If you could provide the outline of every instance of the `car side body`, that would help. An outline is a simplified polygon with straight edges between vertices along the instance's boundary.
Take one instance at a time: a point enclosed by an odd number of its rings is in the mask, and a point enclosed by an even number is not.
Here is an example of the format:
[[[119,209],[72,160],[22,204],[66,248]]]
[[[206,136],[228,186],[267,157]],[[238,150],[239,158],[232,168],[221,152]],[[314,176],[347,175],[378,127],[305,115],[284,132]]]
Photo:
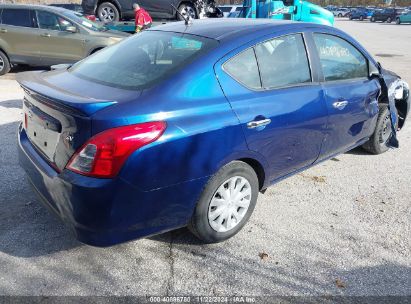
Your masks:
[[[396,20],[396,17],[400,15],[403,11],[404,13],[404,9],[391,8],[387,8],[385,9],[376,11],[371,17],[370,21],[373,22],[379,21],[391,23],[391,22]]]
[[[350,12],[349,17],[350,20],[360,20],[360,21],[364,20],[368,18],[369,12],[367,9],[363,8],[359,9],[355,9]]]
[[[185,39],[201,39],[202,43],[183,43],[195,48],[207,42],[214,44],[212,49],[156,84],[140,90],[133,90],[110,86],[76,75],[75,70],[62,69],[49,72],[34,72],[21,76],[18,81],[25,90],[24,111],[27,120],[19,126],[19,151],[20,163],[44,203],[48,206],[72,229],[79,240],[90,245],[106,246],[186,226],[190,221],[205,188],[220,169],[234,161],[241,161],[254,170],[258,180],[258,190],[262,191],[278,181],[367,142],[374,133],[381,103],[388,104],[382,83],[391,83],[400,78],[382,69],[375,71],[378,64],[358,42],[338,29],[314,24],[264,20],[226,19],[195,21],[189,28],[180,22],[160,26],[128,39],[116,46],[144,39],[145,35],[184,35]],[[86,176],[67,169],[67,165],[91,137],[124,126],[158,121],[167,124],[164,133],[156,140],[134,151],[128,158],[117,175],[111,178],[99,178]],[[367,65],[366,75],[352,78],[326,81],[319,56],[337,56],[331,43],[334,39],[343,45],[338,56],[344,56],[348,49],[358,53]],[[273,87],[266,86],[265,81],[282,82],[283,78],[260,78],[268,70],[255,71],[252,54],[264,56],[265,51],[284,42],[286,47],[277,48],[278,54],[285,64],[278,63],[283,75],[289,74],[297,82]],[[29,125],[37,119],[41,123],[48,122],[48,137],[55,137],[54,146],[43,147],[44,138],[35,141]],[[404,90],[401,100],[397,100],[401,128],[409,112],[409,92]],[[297,53],[287,57],[296,45],[301,62],[296,63]],[[250,75],[256,72],[258,81],[249,83]],[[299,82],[298,77],[308,71],[308,75]],[[176,43],[176,49],[181,49],[182,44]],[[98,58],[99,53],[88,59]]]
[[[411,9],[404,12],[404,13],[397,16],[396,18],[396,22],[397,24],[406,23],[411,23]]]
[[[0,5],[0,50],[7,58],[10,64],[25,64],[35,66],[48,66],[56,64],[69,63],[73,63],[82,59],[94,52],[115,43],[128,36],[128,34],[112,31],[101,31],[93,30],[92,22],[82,17],[77,13],[62,8],[49,6],[19,5]],[[39,23],[39,15],[41,19]],[[64,25],[64,28],[59,27]]]
[[[332,14],[333,12],[334,16],[342,18],[340,17],[348,17],[351,11],[350,9],[346,8],[339,8],[337,9],[332,11]]]

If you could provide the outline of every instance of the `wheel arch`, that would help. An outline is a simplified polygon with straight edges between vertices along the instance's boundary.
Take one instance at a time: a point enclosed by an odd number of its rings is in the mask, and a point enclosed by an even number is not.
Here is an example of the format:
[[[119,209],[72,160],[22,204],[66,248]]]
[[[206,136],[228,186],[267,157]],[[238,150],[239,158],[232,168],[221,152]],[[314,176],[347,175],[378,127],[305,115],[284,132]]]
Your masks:
[[[252,158],[240,158],[242,159],[238,159],[238,160],[246,163],[253,168],[253,169],[257,175],[259,184],[259,190],[263,190],[265,183],[266,178],[265,171],[263,167],[260,162]]]
[[[258,178],[259,184],[259,190],[262,191],[269,186],[268,168],[268,163],[263,156],[254,151],[245,151],[237,152],[227,157],[218,164],[215,170],[216,173],[220,168],[229,163],[233,161],[241,161],[251,166],[256,173]]]
[[[98,46],[93,48],[89,51],[88,56],[89,56],[105,48],[104,46]]]
[[[5,55],[8,59],[11,64],[10,57],[8,54],[8,53],[4,48],[0,47],[0,51],[5,54]]]

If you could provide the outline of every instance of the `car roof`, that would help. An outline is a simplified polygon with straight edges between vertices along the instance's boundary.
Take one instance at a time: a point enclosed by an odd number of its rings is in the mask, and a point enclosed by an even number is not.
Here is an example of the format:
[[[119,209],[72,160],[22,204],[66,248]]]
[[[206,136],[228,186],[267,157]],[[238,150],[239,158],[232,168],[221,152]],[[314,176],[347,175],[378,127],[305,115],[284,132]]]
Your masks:
[[[193,21],[191,25],[186,26],[183,22],[172,22],[149,29],[151,31],[165,31],[190,34],[220,40],[225,40],[239,35],[246,36],[250,34],[257,34],[257,31],[274,30],[279,30],[291,28],[296,29],[303,29],[309,27],[328,27],[326,26],[310,23],[298,22],[282,20],[259,19],[229,18],[213,18],[211,19],[197,19]]]
[[[54,6],[39,5],[25,4],[0,4],[0,9],[32,9],[45,10],[55,12],[62,12],[67,11],[65,8]]]

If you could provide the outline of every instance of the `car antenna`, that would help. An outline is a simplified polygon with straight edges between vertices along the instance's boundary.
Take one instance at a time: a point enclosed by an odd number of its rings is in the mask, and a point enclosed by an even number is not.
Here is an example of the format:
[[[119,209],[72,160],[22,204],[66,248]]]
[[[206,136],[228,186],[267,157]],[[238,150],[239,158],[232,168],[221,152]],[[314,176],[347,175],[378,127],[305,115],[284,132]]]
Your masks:
[[[192,21],[191,21],[189,16],[185,17],[173,4],[170,4],[176,11],[184,20],[185,21],[185,25],[187,26],[192,24]]]

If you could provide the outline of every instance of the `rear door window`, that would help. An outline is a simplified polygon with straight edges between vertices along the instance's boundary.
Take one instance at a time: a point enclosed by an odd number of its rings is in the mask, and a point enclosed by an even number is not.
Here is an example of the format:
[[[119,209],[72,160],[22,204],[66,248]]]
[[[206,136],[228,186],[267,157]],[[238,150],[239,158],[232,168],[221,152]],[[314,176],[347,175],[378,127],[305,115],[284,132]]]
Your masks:
[[[341,38],[331,35],[314,33],[314,39],[319,56],[325,80],[328,81],[345,80],[359,78],[368,77],[368,61],[362,54],[362,53],[349,43]]]
[[[259,44],[255,47],[258,63],[260,70],[263,87],[267,89],[296,85],[311,82],[311,75],[307,55],[304,44],[303,39],[301,34],[294,34],[273,39]]]
[[[226,62],[223,66],[224,71],[228,73],[234,79],[245,86],[252,89],[261,89],[261,84],[260,77],[255,53],[253,48],[250,48],[237,55]]]
[[[34,27],[34,24],[32,16],[31,11],[27,9],[3,9],[2,16],[1,21],[2,19],[2,24],[7,25],[23,27]]]

